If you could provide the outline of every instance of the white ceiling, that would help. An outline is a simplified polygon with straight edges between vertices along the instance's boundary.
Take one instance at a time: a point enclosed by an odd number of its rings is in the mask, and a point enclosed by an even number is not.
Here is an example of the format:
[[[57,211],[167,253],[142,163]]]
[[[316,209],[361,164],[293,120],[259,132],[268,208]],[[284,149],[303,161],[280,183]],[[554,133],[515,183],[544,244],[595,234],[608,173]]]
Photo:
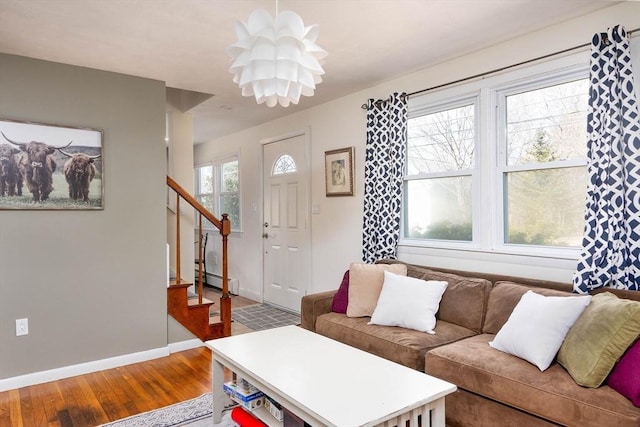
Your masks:
[[[168,87],[215,95],[191,110],[194,115],[194,139],[199,143],[329,101],[408,73],[614,4],[611,0],[279,0],[279,10],[292,10],[298,13],[307,25],[318,24],[320,32],[317,43],[329,53],[324,65],[325,75],[313,98],[303,97],[297,106],[271,108],[256,104],[253,98],[243,98],[228,71],[230,61],[225,49],[235,41],[235,21],[246,19],[254,8],[263,8],[275,15],[276,0],[0,0],[0,52],[13,54],[139,76],[164,81]],[[174,91],[170,95],[186,100],[185,93]],[[200,101],[206,96],[194,97]]]

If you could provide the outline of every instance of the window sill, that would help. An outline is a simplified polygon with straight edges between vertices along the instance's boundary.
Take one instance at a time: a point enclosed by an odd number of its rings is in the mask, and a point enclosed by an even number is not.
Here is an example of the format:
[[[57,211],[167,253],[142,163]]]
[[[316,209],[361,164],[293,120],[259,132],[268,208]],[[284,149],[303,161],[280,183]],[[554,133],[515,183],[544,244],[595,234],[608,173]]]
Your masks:
[[[410,243],[405,241],[398,246],[398,258],[409,263],[458,270],[500,274],[570,283],[577,264],[578,249],[575,256],[554,256],[538,254],[527,254],[502,251],[490,251],[478,248],[466,247],[428,247],[424,245],[416,245],[414,241]]]

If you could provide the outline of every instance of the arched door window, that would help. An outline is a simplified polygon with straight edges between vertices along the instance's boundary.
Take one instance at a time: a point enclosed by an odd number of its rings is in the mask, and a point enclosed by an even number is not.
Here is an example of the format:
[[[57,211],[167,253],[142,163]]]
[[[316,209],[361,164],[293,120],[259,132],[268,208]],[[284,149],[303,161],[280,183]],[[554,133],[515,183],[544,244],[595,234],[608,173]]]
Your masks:
[[[284,174],[293,173],[297,172],[297,166],[293,158],[286,154],[282,154],[275,162],[272,171],[272,175],[279,175]]]

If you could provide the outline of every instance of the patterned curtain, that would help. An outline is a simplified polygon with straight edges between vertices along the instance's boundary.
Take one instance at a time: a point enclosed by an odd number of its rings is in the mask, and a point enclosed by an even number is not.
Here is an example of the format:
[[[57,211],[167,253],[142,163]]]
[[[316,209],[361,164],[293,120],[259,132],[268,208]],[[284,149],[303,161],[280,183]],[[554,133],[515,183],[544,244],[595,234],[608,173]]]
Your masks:
[[[366,143],[363,236],[363,261],[369,263],[384,258],[395,258],[400,229],[404,166],[406,154],[407,109],[406,94],[393,93],[387,100],[369,100],[367,114],[367,139]]]
[[[605,33],[597,34],[593,37],[590,70],[590,90],[587,131],[588,135],[587,143],[589,164],[588,169],[589,179],[583,243],[583,249],[573,281],[574,291],[584,293],[603,286],[622,289],[640,290],[640,118],[634,90],[628,38],[624,27],[616,26]]]

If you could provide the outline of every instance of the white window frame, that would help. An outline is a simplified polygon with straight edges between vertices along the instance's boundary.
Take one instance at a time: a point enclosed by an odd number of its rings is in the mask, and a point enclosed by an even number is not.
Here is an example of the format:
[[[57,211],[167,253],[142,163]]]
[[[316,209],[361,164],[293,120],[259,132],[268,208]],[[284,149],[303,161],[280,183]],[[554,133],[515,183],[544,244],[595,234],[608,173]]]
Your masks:
[[[472,178],[472,193],[473,212],[472,216],[473,242],[445,241],[404,238],[404,199],[399,246],[399,253],[412,255],[442,256],[447,254],[452,257],[477,261],[494,259],[517,263],[524,262],[533,266],[566,266],[578,259],[580,248],[559,248],[547,246],[536,246],[504,244],[504,218],[503,175],[505,171],[517,170],[517,166],[506,167],[506,162],[500,163],[500,155],[505,151],[506,133],[500,130],[499,111],[498,99],[504,104],[505,94],[522,92],[528,87],[543,87],[588,76],[589,57],[586,51],[569,55],[544,62],[517,68],[495,75],[430,92],[420,96],[414,96],[409,99],[409,117],[426,114],[444,106],[453,106],[462,99],[477,96],[475,174]],[[584,162],[572,160],[563,162],[563,166],[574,166],[586,164],[586,157]]]
[[[416,245],[422,245],[426,242],[433,243],[440,247],[456,249],[473,247],[479,250],[480,246],[475,243],[477,240],[477,229],[474,225],[478,219],[479,215],[476,208],[477,204],[477,199],[476,192],[474,188],[479,169],[480,150],[479,143],[479,121],[478,119],[480,98],[478,92],[471,92],[467,93],[461,93],[450,99],[446,99],[434,104],[426,105],[421,108],[417,108],[409,112],[409,119],[442,111],[457,108],[468,105],[474,105],[474,159],[473,168],[464,170],[454,170],[442,172],[426,173],[422,173],[415,175],[408,175],[406,169],[403,183],[405,194],[408,181],[425,179],[444,178],[462,176],[471,176],[472,182],[472,242],[460,241],[452,241],[432,239],[421,239],[405,237],[401,237],[401,244]],[[405,213],[407,200],[403,197],[402,209],[401,236],[405,236]]]
[[[205,193],[201,192],[200,183],[200,174],[199,170],[208,167],[212,167],[212,174],[214,173],[213,162],[207,162],[205,163],[197,164],[194,168],[194,195],[196,199],[200,202],[200,197],[209,195],[213,197],[215,193],[215,185],[213,188],[211,193]]]
[[[213,208],[212,212],[217,218],[221,218],[220,205],[221,207],[220,199],[223,194],[221,190],[222,186],[222,165],[236,161],[238,162],[238,186],[239,210],[238,215],[240,219],[240,224],[231,223],[232,229],[232,234],[238,234],[242,232],[242,208],[240,166],[240,157],[237,153],[216,158],[213,161],[197,164],[194,169],[195,173],[195,196],[198,198],[203,195],[211,195],[213,199]],[[198,174],[198,169],[205,167],[212,167],[213,181],[213,193],[200,193]],[[203,221],[203,229],[210,231],[216,228],[207,221]],[[228,195],[233,193],[224,193]]]
[[[508,166],[506,161],[507,143],[506,120],[506,98],[511,95],[569,82],[580,79],[588,78],[588,66],[558,72],[551,76],[537,76],[529,80],[515,84],[501,86],[495,91],[496,97],[496,133],[495,138],[498,147],[496,161],[496,172],[494,176],[497,194],[503,196],[495,198],[496,206],[496,222],[502,226],[493,227],[494,235],[492,241],[497,251],[506,253],[556,257],[561,258],[578,258],[580,248],[516,244],[505,243],[505,198],[504,177],[506,173],[530,170],[554,169],[581,166],[587,167],[586,146],[585,140],[585,157],[581,159],[560,160],[537,165],[527,164]]]
[[[231,223],[233,233],[241,233],[242,229],[242,211],[241,184],[240,161],[239,154],[235,153],[227,156],[217,158],[213,160],[214,176],[214,199],[215,213],[217,217],[221,218],[222,212],[220,212],[220,200],[223,195],[222,190],[222,166],[227,163],[238,162],[238,188],[237,192],[225,193],[226,194],[230,194],[237,193],[239,202],[238,209],[238,217],[240,221],[240,224]]]

